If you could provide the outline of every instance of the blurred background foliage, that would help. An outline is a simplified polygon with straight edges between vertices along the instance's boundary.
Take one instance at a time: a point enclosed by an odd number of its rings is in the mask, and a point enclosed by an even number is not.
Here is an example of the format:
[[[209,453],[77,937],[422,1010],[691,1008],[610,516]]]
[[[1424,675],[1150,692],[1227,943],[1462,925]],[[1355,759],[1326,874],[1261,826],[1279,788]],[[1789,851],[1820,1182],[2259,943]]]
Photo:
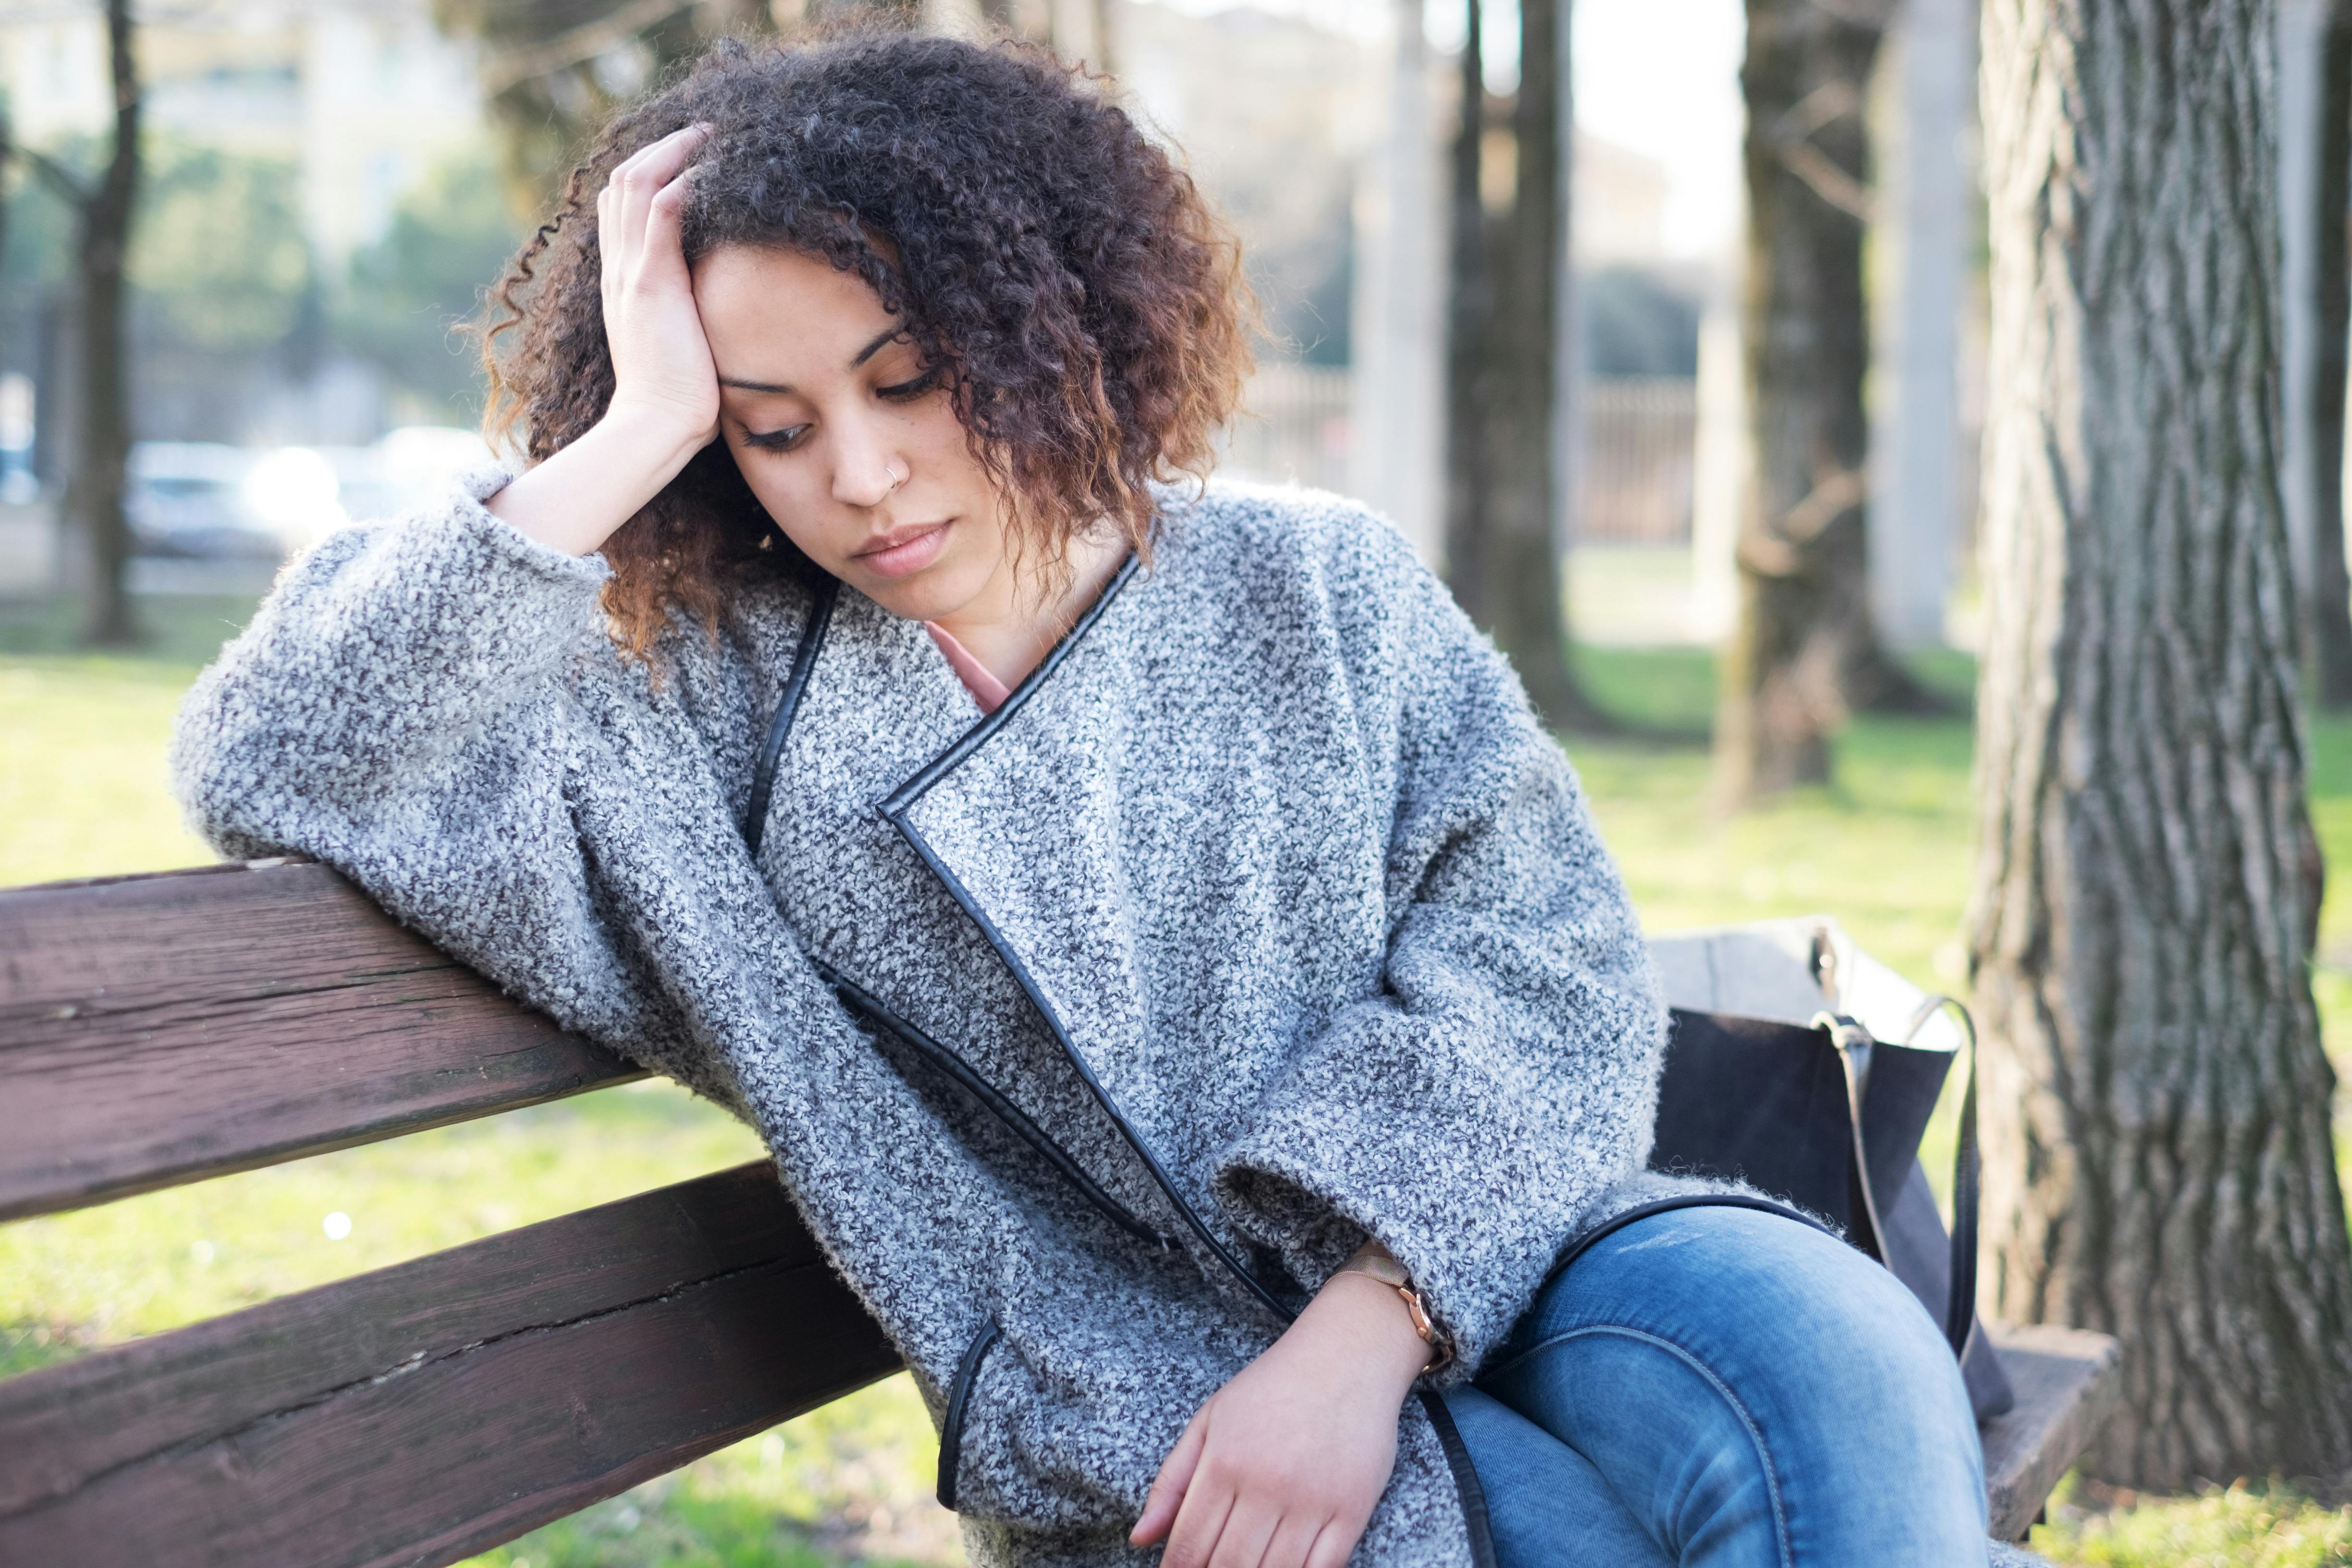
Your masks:
[[[422,403],[450,412],[450,423],[467,423],[478,414],[481,374],[476,344],[460,328],[475,317],[487,280],[497,279],[529,231],[510,192],[481,149],[470,149],[437,162],[422,183],[400,198],[383,237],[354,253],[327,316],[335,342],[377,364]]]
[[[331,268],[305,233],[297,164],[158,133],[149,143],[130,260],[133,331],[144,357],[183,349],[244,362],[271,362],[292,380],[300,381],[330,353],[345,353],[381,370],[397,398],[441,423],[469,426],[479,415],[478,355],[458,329],[475,317],[484,288],[499,274],[531,226],[488,147],[468,147],[445,155],[395,201],[383,236],[353,250],[342,268]],[[8,190],[5,251],[0,249],[0,288],[23,297],[65,287],[72,265],[71,215],[48,184],[24,179]],[[70,167],[93,162],[86,138],[56,153]]]

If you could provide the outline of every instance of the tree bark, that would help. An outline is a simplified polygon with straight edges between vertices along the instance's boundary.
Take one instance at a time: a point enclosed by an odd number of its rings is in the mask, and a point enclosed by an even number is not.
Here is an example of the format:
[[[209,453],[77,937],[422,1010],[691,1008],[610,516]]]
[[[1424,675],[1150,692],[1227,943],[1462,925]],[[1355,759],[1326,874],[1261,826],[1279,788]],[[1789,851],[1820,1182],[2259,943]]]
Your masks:
[[[1564,72],[1560,69],[1568,0],[1521,0],[1520,82],[1513,115],[1516,163],[1514,199],[1508,214],[1489,220],[1479,195],[1485,97],[1477,0],[1469,0],[1470,33],[1462,61],[1463,112],[1454,150],[1454,297],[1449,357],[1447,576],[1459,602],[1512,660],[1538,714],[1554,729],[1593,731],[1606,722],[1570,674],[1556,496],[1558,373],[1557,335],[1569,219],[1566,170],[1560,153]]]
[[[2352,1468],[2352,1258],[2329,1128],[2334,1078],[2322,1050],[2308,976],[2322,873],[2306,807],[2295,599],[2280,489],[2273,21],[2263,0],[1986,0],[1981,89],[1990,210],[1992,397],[1986,447],[1983,553],[1988,619],[1978,710],[1979,852],[1969,924],[1974,984],[1986,1039],[1983,1140],[1989,1282],[2000,1316],[2107,1330],[2124,1345],[2125,1407],[2084,1457],[2090,1473],[2127,1485],[2163,1488],[2277,1472],[2333,1479]]]
[[[1738,617],[1722,658],[1717,737],[1718,789],[1731,805],[1830,776],[1829,735],[1853,708],[1933,709],[1936,705],[1882,648],[1871,619],[1865,512],[1868,421],[1863,395],[1869,357],[1862,250],[1871,205],[1864,91],[1884,29],[1883,7],[1868,1],[1832,7],[1801,0],[1748,0],[1742,86],[1748,113],[1744,152],[1748,205],[1742,330],[1753,458],[1738,543]]]
[[[2330,710],[2352,707],[2352,574],[2347,574],[2343,478],[2348,338],[2352,338],[2352,0],[2334,0],[2326,8],[2321,58],[2314,200],[2314,340],[2309,428],[2313,446],[2312,622],[2315,686],[2321,704]]]
[[[125,584],[131,541],[123,505],[130,437],[124,345],[125,271],[140,164],[141,98],[133,55],[133,25],[129,0],[107,0],[107,19],[115,116],[112,154],[100,181],[79,205],[77,228],[79,281],[73,442],[63,506],[68,532],[82,541],[87,574],[82,636],[85,641],[100,646],[131,645],[139,636]]]

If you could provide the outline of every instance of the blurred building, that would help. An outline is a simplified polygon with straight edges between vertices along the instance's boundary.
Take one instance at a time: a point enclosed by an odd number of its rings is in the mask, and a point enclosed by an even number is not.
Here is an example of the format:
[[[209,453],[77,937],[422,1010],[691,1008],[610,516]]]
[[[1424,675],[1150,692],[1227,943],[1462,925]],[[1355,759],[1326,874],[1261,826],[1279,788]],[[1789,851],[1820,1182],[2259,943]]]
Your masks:
[[[1591,268],[1619,265],[1651,267],[1665,264],[1664,219],[1669,193],[1669,176],[1664,163],[1580,131],[1574,139],[1575,163],[1571,186],[1572,245],[1579,268]]]
[[[329,327],[339,284],[353,254],[383,237],[400,201],[436,163],[486,137],[469,49],[436,33],[425,0],[187,0],[142,9],[136,44],[148,134],[142,228],[134,243],[131,341],[133,429],[142,439],[363,444],[415,412],[395,408],[383,367],[340,347]],[[16,138],[86,165],[101,155],[111,129],[111,96],[103,17],[94,4],[24,4],[0,13],[0,75]],[[61,211],[47,219],[45,258],[16,242],[0,302],[0,372],[26,377],[36,390],[35,470],[53,483],[61,469],[61,422],[43,416],[64,404],[65,341],[72,308],[69,225]],[[173,181],[221,181],[219,200],[194,195],[168,209]],[[253,222],[256,206],[278,221]],[[156,229],[159,202],[171,220]]]
[[[427,0],[184,0],[169,7],[144,8],[137,40],[151,131],[198,144],[296,165],[305,231],[323,263],[334,267],[383,233],[397,199],[441,157],[482,137],[480,102],[470,47],[443,37],[434,26]],[[27,5],[0,15],[0,80],[5,80],[15,134],[27,144],[45,147],[80,135],[102,139],[112,118],[104,24],[95,5]]]

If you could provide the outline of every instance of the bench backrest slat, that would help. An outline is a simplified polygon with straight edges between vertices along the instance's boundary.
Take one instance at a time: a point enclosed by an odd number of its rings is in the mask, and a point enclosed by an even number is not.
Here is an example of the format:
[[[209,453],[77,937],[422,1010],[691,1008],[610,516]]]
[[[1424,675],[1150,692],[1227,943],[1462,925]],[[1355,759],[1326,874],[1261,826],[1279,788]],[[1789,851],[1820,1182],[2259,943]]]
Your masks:
[[[0,1563],[449,1563],[895,1371],[897,1354],[820,1255],[765,1165],[751,1165],[562,1217],[0,1384]]]
[[[327,868],[299,860],[0,891],[0,1220],[68,1208],[496,1112],[644,1076],[638,1069],[562,1032],[396,923]]]

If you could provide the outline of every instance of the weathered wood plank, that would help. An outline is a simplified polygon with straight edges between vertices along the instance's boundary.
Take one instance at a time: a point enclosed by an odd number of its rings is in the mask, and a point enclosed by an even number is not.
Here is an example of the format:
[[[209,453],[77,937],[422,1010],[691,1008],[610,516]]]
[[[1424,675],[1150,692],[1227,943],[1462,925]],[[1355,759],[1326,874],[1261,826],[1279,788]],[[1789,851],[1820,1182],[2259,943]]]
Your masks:
[[[751,1165],[522,1229],[0,1384],[0,1562],[79,1566],[442,1564],[481,1550],[886,1375],[899,1364],[887,1342],[823,1260],[764,1165]]]
[[[391,920],[328,868],[296,860],[0,891],[0,1220],[67,1208],[492,1113],[644,1076],[638,1069],[563,1032]]]
[[[2012,1410],[1980,1425],[1993,1536],[2005,1541],[2021,1541],[2052,1491],[2112,1411],[2120,1389],[2117,1341],[2105,1334],[2051,1326],[1987,1325],[2017,1399]]]

